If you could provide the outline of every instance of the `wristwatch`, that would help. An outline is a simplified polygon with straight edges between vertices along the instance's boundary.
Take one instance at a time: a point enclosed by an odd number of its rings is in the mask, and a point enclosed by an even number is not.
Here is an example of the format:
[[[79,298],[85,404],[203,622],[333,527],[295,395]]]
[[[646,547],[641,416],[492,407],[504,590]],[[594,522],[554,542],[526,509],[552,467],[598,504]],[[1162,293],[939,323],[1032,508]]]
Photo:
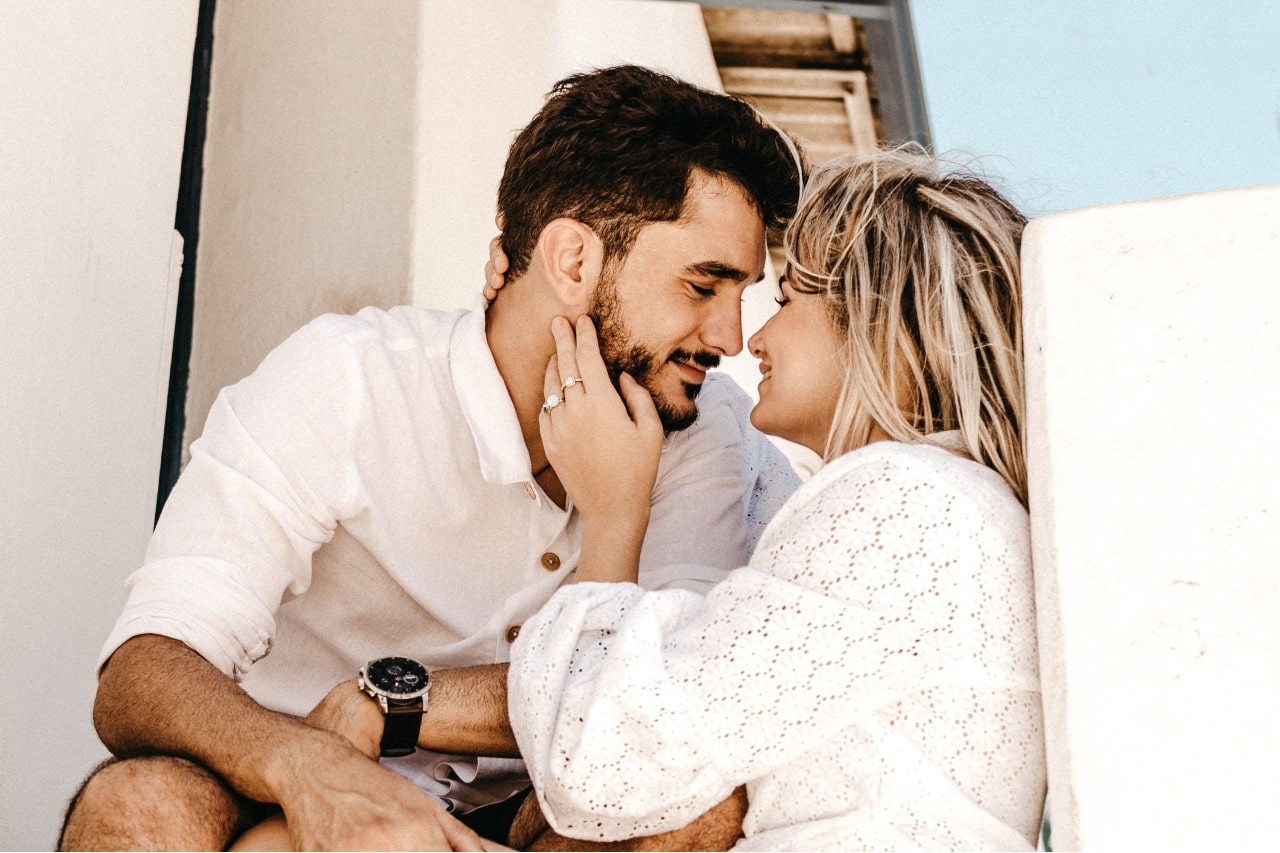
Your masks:
[[[397,757],[409,755],[415,752],[423,714],[426,707],[430,683],[430,674],[422,663],[406,657],[384,657],[368,662],[359,672],[358,686],[367,695],[377,701],[384,715],[384,729],[381,741],[381,756],[386,757]]]

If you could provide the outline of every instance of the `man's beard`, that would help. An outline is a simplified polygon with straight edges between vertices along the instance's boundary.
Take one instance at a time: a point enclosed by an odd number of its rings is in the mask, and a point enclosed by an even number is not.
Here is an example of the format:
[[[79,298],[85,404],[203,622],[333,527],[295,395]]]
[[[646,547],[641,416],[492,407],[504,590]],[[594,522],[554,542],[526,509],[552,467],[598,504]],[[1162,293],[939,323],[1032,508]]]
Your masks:
[[[706,352],[694,353],[678,348],[665,359],[660,359],[652,349],[634,342],[621,312],[613,275],[607,268],[602,274],[587,311],[595,324],[602,357],[616,390],[620,374],[626,372],[649,392],[654,402],[665,432],[676,432],[692,426],[698,414],[694,401],[703,386],[699,383],[681,383],[688,406],[679,409],[665,398],[654,385],[658,371],[669,361],[691,361],[708,370],[719,365],[720,356]]]

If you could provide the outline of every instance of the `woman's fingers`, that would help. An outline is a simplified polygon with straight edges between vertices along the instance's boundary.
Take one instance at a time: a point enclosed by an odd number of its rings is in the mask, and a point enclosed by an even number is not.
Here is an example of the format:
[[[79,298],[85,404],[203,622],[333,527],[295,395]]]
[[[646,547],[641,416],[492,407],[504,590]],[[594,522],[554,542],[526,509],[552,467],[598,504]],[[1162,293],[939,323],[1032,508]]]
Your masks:
[[[595,383],[610,383],[610,377],[600,351],[596,329],[590,317],[583,315],[576,320],[576,349],[575,356],[578,368],[583,372],[579,374],[588,384]]]
[[[551,328],[556,345],[556,356],[559,382],[557,387],[563,390],[570,390],[563,387],[567,380],[571,377],[578,379],[582,378],[579,369],[577,354],[577,342],[573,327],[569,324],[568,320],[562,317],[557,317],[552,320]]]
[[[557,357],[553,356],[549,359],[547,369],[544,376],[544,397],[549,398],[554,395],[559,397],[560,386],[559,371]]]
[[[489,257],[485,267],[485,283],[482,291],[485,299],[491,302],[496,296],[498,291],[505,285],[505,274],[509,267],[509,260],[502,248],[502,234],[498,234],[490,241],[489,250]]]
[[[509,258],[504,252],[502,243],[503,235],[500,233],[491,239],[489,247],[489,262],[492,266],[494,272],[500,276],[505,274],[509,268]]]
[[[628,374],[624,373],[620,375],[619,386],[626,406],[632,420],[641,431],[662,433],[662,427],[661,420],[649,391]]]

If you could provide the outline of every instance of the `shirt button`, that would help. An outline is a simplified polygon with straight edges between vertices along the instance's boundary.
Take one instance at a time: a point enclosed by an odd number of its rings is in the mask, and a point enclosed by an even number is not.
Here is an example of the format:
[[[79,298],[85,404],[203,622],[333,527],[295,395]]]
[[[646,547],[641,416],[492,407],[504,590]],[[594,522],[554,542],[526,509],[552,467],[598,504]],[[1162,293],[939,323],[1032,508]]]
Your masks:
[[[508,627],[505,633],[505,638],[508,643],[513,643],[517,638],[520,632],[521,626],[517,624]]]
[[[540,559],[541,566],[548,572],[554,572],[560,567],[561,561],[557,554],[551,552],[547,552],[542,555]]]

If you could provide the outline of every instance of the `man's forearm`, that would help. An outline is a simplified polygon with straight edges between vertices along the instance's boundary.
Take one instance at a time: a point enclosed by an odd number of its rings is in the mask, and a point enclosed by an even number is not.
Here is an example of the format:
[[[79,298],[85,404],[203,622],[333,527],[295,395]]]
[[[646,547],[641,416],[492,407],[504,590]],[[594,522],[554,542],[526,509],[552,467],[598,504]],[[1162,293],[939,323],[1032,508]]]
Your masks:
[[[507,663],[432,671],[431,686],[418,740],[419,747],[441,753],[518,758],[519,754],[507,713]],[[354,679],[336,686],[308,716],[306,723],[343,735],[367,755],[376,756],[383,733],[384,719],[378,704],[360,691]]]
[[[279,802],[279,781],[289,773],[282,765],[300,752],[341,751],[347,745],[330,735],[260,706],[234,682],[182,642],[157,635],[143,635],[127,641],[113,655],[101,676],[94,707],[94,723],[104,744],[117,756],[151,753],[173,754],[191,758],[214,770],[240,792],[256,800]]]
[[[456,669],[443,669],[432,672],[432,685],[418,745],[439,752],[461,754],[519,758],[519,753],[507,712],[507,664],[494,664]]]

